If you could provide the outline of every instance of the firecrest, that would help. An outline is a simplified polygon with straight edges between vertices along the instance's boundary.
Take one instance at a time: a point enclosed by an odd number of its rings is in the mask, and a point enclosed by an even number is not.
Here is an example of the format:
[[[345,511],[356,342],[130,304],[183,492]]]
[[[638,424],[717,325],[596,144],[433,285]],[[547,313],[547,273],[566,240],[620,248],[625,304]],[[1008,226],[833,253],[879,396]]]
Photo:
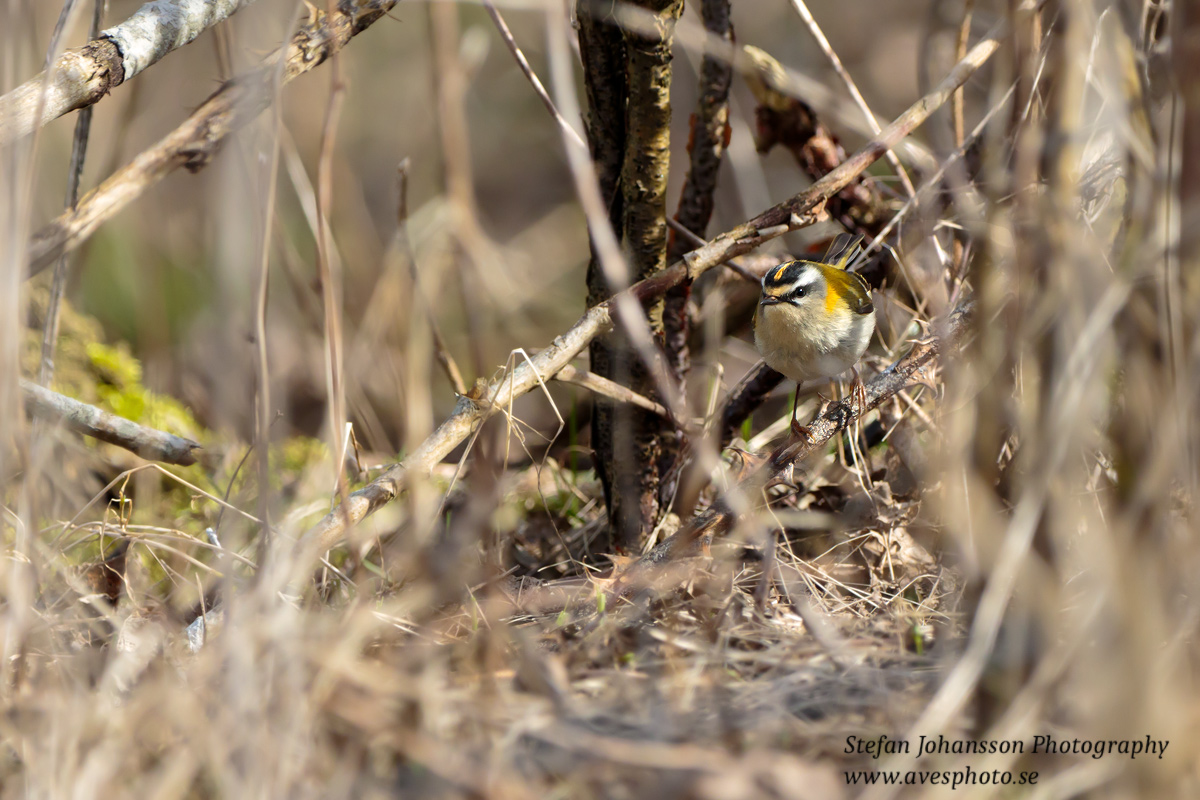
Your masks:
[[[860,276],[845,269],[861,250],[862,236],[839,235],[821,261],[798,260],[787,262],[769,271],[762,280],[762,294],[755,318],[755,343],[766,364],[797,383],[797,397],[802,382],[835,377],[849,369],[854,370],[856,392],[861,397],[864,391],[855,366],[868,346],[875,327],[875,314],[868,283]],[[792,430],[797,436],[807,436],[807,431],[795,419],[796,407],[793,403]]]

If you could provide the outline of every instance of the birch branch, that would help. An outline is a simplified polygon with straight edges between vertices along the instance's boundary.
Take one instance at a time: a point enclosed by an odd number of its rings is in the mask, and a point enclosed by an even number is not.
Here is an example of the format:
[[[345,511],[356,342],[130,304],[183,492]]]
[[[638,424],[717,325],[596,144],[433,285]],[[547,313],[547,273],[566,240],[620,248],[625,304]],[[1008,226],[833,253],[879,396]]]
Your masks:
[[[85,46],[64,52],[49,70],[50,76],[42,72],[0,98],[0,146],[29,134],[51,121],[73,110],[94,104],[115,87],[143,71],[170,52],[183,46],[254,0],[156,0],[147,3],[121,24],[105,30]]]
[[[194,172],[204,167],[213,159],[228,136],[257,117],[273,100],[278,87],[317,67],[392,8],[398,0],[340,0],[332,14],[317,11],[297,31],[286,46],[275,51],[256,68],[225,83],[181,125],[85,196],[74,210],[62,214],[35,235],[28,252],[31,277],[46,268],[56,257],[72,250],[92,235],[99,227],[180,166]]]
[[[629,296],[641,301],[659,297],[669,289],[781,235],[815,223],[826,200],[846,186],[884,153],[894,147],[935,111],[999,48],[1001,32],[997,27],[975,46],[937,87],[920,99],[856,154],[801,193],[725,233],[684,256],[682,260],[590,309],[565,333],[556,338],[550,346],[484,387],[479,401],[461,397],[453,413],[418,448],[370,484],[350,495],[344,505],[333,510],[304,535],[307,542],[317,551],[327,550],[342,540],[348,526],[357,524],[398,495],[403,478],[409,471],[426,474],[484,421],[518,397],[555,375],[587,346],[595,337],[612,329],[616,304]]]
[[[127,419],[52,391],[23,379],[20,383],[27,411],[30,415],[60,421],[68,428],[77,432],[126,449],[148,460],[186,466],[196,463],[194,451],[201,448],[199,444],[191,440],[144,426]]]

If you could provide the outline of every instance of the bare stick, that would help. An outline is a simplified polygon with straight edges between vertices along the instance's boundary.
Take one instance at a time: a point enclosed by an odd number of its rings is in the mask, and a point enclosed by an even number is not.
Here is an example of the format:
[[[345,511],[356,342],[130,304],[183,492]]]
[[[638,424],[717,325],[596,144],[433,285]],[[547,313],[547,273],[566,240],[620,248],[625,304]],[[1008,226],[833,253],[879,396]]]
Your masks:
[[[398,0],[360,0],[347,12],[338,7],[333,13],[306,20],[287,45],[269,56],[260,66],[226,83],[181,125],[85,196],[74,211],[62,214],[35,235],[28,253],[30,275],[37,274],[64,252],[68,252],[90,237],[101,224],[125,208],[166,176],[182,166],[194,172],[206,166],[213,159],[228,136],[257,117],[275,97],[276,75],[281,86],[319,65],[390,10]]]
[[[555,378],[561,381],[580,386],[600,395],[616,401],[630,404],[651,412],[667,419],[674,419],[667,408],[615,382],[591,372],[567,365],[560,369]]]
[[[792,5],[803,20],[829,60],[835,71],[845,84],[852,98],[861,111],[874,134],[879,134],[881,129],[877,118],[869,107],[853,79],[846,69],[803,0],[791,0]],[[887,157],[906,192],[911,198],[914,194],[914,188],[906,172],[894,152],[888,151]],[[965,54],[965,47],[958,57],[961,60]]]
[[[425,296],[421,286],[419,273],[407,229],[408,219],[408,205],[407,196],[409,159],[405,157],[397,167],[398,185],[398,201],[397,212],[398,234],[403,245],[404,257],[408,264],[414,294],[419,300],[428,320],[436,357],[457,395],[464,395],[468,392],[460,370],[446,345],[438,324],[434,307]]]
[[[317,208],[316,246],[317,268],[323,302],[323,314],[331,453],[339,453],[342,449],[343,430],[346,422],[342,335],[342,275],[340,270],[334,270],[331,254],[329,223],[333,187],[332,172],[333,155],[341,106],[345,93],[345,86],[341,78],[340,62],[336,50],[331,56],[330,92],[325,113],[317,171]],[[339,457],[335,466],[335,482],[338,495],[343,504],[346,498],[345,467],[344,457]],[[327,14],[334,13],[333,0],[328,0]]]
[[[760,361],[731,391],[722,410],[720,426],[720,446],[722,450],[731,440],[738,427],[766,398],[784,379],[782,375]]]
[[[483,5],[492,19],[506,45],[542,103],[562,129],[564,133],[574,139],[580,147],[586,148],[586,144],[581,136],[559,112],[544,86],[530,65],[503,17],[491,0],[483,0]]]
[[[538,384],[539,378],[552,377],[584,349],[596,336],[611,329],[617,303],[657,297],[687,278],[692,278],[775,237],[813,223],[826,200],[841,189],[937,110],[999,47],[1000,28],[981,40],[936,88],[915,103],[862,150],[800,194],[768,210],[686,255],[684,259],[590,309],[568,330],[530,360],[488,384],[478,402],[462,397],[451,416],[402,462],[391,467],[372,483],[348,496],[347,507],[330,512],[305,535],[321,552],[335,545],[346,534],[346,522],[356,524],[397,496],[406,472],[427,473],[473,431],[486,418]]]
[[[271,123],[271,156],[267,179],[267,193],[262,221],[259,257],[259,271],[254,320],[258,387],[256,408],[255,431],[257,449],[258,509],[262,521],[258,561],[264,564],[267,553],[266,545],[270,537],[270,429],[273,421],[271,415],[269,350],[267,341],[268,331],[266,320],[269,301],[271,236],[276,212],[283,130],[282,107],[276,95]],[[281,85],[276,74],[276,94]],[[290,22],[289,28],[297,22],[294,17]],[[220,517],[215,527],[219,528]],[[201,616],[207,613],[202,609]]]
[[[159,60],[168,53],[191,42],[205,30],[216,25],[254,0],[155,0],[144,5],[126,21],[103,32],[85,46],[63,53],[51,67],[0,98],[0,146],[27,135],[69,111],[94,104],[114,88]]]
[[[59,329],[61,303],[65,290],[68,268],[66,254],[58,259],[55,267],[52,286],[45,313],[38,383],[47,387],[51,385],[54,369],[54,358]],[[66,209],[73,209],[78,202],[79,190],[90,131],[93,109],[89,106],[81,110],[75,125],[66,196]],[[105,0],[95,0],[89,38],[95,38],[102,20]],[[65,23],[65,18],[60,18],[60,24]]]
[[[667,225],[693,248],[706,246],[707,241],[673,218],[666,218]],[[747,282],[757,285],[761,283],[762,277],[755,274],[741,264],[738,260],[732,259],[724,264],[724,266]],[[681,247],[682,253],[686,253],[689,248]]]
[[[955,147],[962,148],[964,144],[964,101],[963,92],[960,87],[952,98],[952,111],[955,141]],[[961,59],[965,53],[969,38],[973,14],[974,0],[964,0],[963,16],[956,45],[956,58]]]
[[[127,419],[52,391],[22,379],[20,386],[25,398],[26,409],[31,415],[60,421],[70,429],[131,451],[148,460],[187,466],[197,462],[193,452],[201,447],[198,443],[188,439],[146,427]]]

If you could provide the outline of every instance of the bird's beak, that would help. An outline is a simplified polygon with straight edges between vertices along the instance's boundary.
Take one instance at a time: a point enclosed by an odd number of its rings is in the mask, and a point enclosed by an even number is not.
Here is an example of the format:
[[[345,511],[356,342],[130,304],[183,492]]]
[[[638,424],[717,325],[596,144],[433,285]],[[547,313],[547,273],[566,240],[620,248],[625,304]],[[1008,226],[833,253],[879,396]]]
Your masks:
[[[783,302],[782,299],[776,296],[768,294],[763,294],[759,304],[765,306],[779,304]]]

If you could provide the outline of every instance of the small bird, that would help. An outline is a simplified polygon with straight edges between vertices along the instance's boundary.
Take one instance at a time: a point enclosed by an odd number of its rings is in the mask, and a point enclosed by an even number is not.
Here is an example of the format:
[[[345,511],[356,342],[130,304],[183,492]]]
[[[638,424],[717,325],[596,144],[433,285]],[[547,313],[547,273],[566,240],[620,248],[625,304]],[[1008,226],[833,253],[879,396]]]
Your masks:
[[[864,400],[865,391],[855,366],[868,346],[875,327],[875,314],[868,284],[859,274],[846,271],[846,267],[861,250],[862,237],[843,234],[837,237],[821,261],[796,260],[785,263],[769,271],[762,280],[762,294],[754,321],[755,343],[766,364],[797,383],[797,401],[800,384],[808,380],[832,378],[850,369],[855,373],[855,394]],[[797,422],[794,401],[790,428],[799,437],[807,437],[808,430]]]

